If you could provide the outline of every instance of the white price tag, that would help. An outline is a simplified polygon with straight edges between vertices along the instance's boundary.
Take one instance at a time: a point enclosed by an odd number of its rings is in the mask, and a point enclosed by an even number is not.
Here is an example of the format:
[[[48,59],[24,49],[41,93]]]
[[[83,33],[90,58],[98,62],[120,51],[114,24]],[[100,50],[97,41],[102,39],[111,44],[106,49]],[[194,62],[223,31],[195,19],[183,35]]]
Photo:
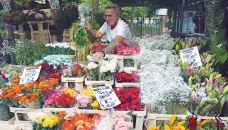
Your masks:
[[[37,67],[27,68],[29,67],[24,68],[24,70],[20,80],[19,84],[24,84],[28,82],[36,81],[38,78],[41,68],[41,66]]]
[[[190,62],[191,66],[191,67],[195,67],[202,66],[201,60],[199,54],[198,48],[196,47],[190,47],[192,48],[188,48],[180,50],[180,54],[182,62]]]
[[[97,87],[93,88],[93,91],[102,109],[105,109],[112,108],[120,104],[121,103],[115,93],[111,86],[103,86],[101,87]]]

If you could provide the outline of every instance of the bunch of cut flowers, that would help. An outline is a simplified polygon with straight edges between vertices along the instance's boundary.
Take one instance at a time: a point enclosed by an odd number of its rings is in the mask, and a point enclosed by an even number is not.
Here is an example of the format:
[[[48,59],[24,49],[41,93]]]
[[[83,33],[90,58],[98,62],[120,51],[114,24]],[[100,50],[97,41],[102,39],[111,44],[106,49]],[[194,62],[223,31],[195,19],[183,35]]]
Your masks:
[[[113,107],[116,109],[114,110],[118,110],[127,111],[125,110],[134,111],[142,111],[143,109],[143,105],[141,103],[140,92],[140,88],[132,86],[132,87],[127,88],[115,89],[114,90],[114,91],[116,94],[121,103],[120,105]]]
[[[26,15],[21,11],[12,11],[14,12],[9,12],[4,14],[2,17],[2,21],[8,24],[20,24],[25,22],[26,20]]]
[[[115,80],[119,83],[127,82],[131,82],[134,83],[139,82],[140,77],[139,76],[139,72],[136,70],[132,70],[134,71],[126,72],[124,71],[120,72],[116,72],[115,75]]]
[[[75,55],[75,49],[72,45],[71,47],[71,43],[66,43],[66,42],[64,43],[60,42],[62,43],[57,42],[56,43],[52,43],[46,44],[45,45],[50,51],[50,55]]]
[[[41,62],[39,63],[38,63],[34,66],[41,66],[40,74],[39,75],[38,80],[43,81],[41,80],[45,80],[49,78],[52,78],[60,80],[61,76],[61,69],[63,65],[64,64],[57,65],[57,66],[50,64],[46,62]]]
[[[47,91],[44,95],[44,100],[45,98],[44,103],[45,107],[52,107],[63,108],[67,108],[74,107],[76,103],[76,99],[75,97],[77,96],[77,92],[73,89],[67,88],[63,89],[61,89],[51,90]]]
[[[101,108],[92,89],[91,88],[89,89],[83,89],[83,91],[79,94],[78,94],[76,98],[77,99],[79,110],[80,108],[85,109],[93,109],[100,110]]]
[[[108,130],[133,130],[133,125],[131,113],[126,113],[128,114],[116,114],[111,117],[108,116],[101,119],[100,122],[98,122],[95,126],[95,130],[99,130],[103,129]]]
[[[99,62],[99,68],[100,66],[99,70],[100,74],[99,72],[99,80],[104,80],[109,81],[113,80],[114,74],[115,70],[116,72],[117,64],[117,60],[118,62],[117,58],[112,58],[114,59],[107,60],[103,60]]]
[[[85,75],[86,74],[86,70],[83,64],[78,63],[74,63],[71,65],[67,65],[62,68],[62,73],[63,77],[68,77],[66,78],[71,77],[81,77]]]
[[[19,84],[20,79],[18,74],[17,76],[13,77],[13,78],[14,83],[9,84],[4,88],[2,89],[1,98],[4,100],[10,100],[18,103],[25,107],[32,108],[34,109],[41,108],[43,103],[43,93],[48,90],[51,89],[58,84],[58,80],[54,79],[55,78],[50,78],[47,80],[42,81],[38,82],[35,81],[26,83],[24,84]],[[14,81],[16,78],[18,76],[17,81]]]
[[[38,9],[32,9],[34,10],[29,10],[26,14],[28,22],[29,21],[39,21],[50,20],[53,18],[50,16],[48,16],[48,14],[42,10]]]
[[[82,114],[67,115],[65,116],[65,120],[62,124],[61,126],[61,130],[93,130],[94,128],[94,126],[95,122],[99,121],[101,117],[99,114],[92,114],[80,113]]]
[[[95,53],[103,50],[106,46],[107,45],[102,44],[98,43],[100,44],[96,44],[91,47],[92,54],[93,53]]]
[[[28,119],[32,122],[32,126],[33,130],[44,130],[59,129],[59,124],[62,118],[60,118],[62,117],[58,115],[60,114],[45,113],[40,111],[38,111],[33,112],[28,112]]]
[[[117,48],[116,53],[116,54],[121,55],[128,55],[139,54],[140,50],[140,48],[136,46],[130,46],[126,45],[128,46],[121,46]]]

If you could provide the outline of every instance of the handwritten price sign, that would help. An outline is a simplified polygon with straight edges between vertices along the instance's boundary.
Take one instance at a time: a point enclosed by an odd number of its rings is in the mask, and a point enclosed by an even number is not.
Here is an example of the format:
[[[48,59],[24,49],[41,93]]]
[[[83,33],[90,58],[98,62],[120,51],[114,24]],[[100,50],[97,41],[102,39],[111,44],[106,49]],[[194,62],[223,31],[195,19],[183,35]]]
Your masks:
[[[93,91],[102,109],[114,108],[112,107],[119,105],[121,103],[113,90],[111,86],[104,86],[100,87],[97,87],[93,88]]]
[[[41,68],[41,66],[38,67],[26,68],[25,67],[23,73],[20,80],[19,84],[24,84],[28,82],[36,81],[38,78]]]
[[[180,49],[180,54],[182,62],[189,62],[191,65],[191,67],[195,67],[202,66],[201,60],[199,54],[198,48],[196,47],[190,47],[192,48],[188,48],[181,50]]]

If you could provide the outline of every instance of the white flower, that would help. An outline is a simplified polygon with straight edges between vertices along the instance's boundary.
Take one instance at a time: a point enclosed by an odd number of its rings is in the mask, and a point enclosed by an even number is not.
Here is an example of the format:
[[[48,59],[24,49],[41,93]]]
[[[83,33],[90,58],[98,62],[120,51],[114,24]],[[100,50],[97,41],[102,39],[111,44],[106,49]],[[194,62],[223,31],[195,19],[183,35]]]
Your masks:
[[[50,113],[46,113],[39,111],[35,111],[37,112],[28,112],[27,116],[28,114],[28,119],[32,121],[33,122],[34,122],[38,123],[38,119],[41,115],[42,116],[50,115]]]
[[[98,67],[98,64],[94,63],[95,62],[91,62],[87,65],[87,69],[90,70]]]
[[[107,68],[105,67],[107,66],[100,66],[99,72],[100,71],[101,73],[105,72],[108,72]]]
[[[132,73],[132,71],[136,71],[137,69],[138,68],[130,67],[125,67],[124,66],[123,71],[127,73]]]

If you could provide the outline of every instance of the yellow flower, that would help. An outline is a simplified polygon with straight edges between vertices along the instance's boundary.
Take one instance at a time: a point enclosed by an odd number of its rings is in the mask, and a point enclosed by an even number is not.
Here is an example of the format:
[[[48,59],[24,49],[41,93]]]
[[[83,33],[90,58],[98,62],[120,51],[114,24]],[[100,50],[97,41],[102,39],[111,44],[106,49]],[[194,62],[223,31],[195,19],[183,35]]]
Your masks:
[[[96,100],[92,103],[92,107],[96,109],[101,109],[100,106],[99,102]]]
[[[207,123],[211,123],[211,120],[210,119],[206,119],[200,122],[200,126],[201,128]]]
[[[185,130],[185,127],[183,126],[174,126],[173,130]]]
[[[169,121],[168,123],[169,125],[173,125],[175,123],[176,119],[176,115],[172,115],[172,116]]]
[[[177,126],[183,126],[185,124],[185,120],[181,120],[183,121],[177,123]]]
[[[94,96],[95,98],[95,95],[92,89],[91,88],[89,89],[83,89],[81,93],[82,95],[86,95],[90,96],[90,98],[91,100]]]
[[[40,116],[38,119],[38,124],[42,124],[44,116]]]
[[[155,126],[157,127],[149,127],[149,129],[147,130],[160,130],[160,126]]]
[[[40,116],[38,119],[38,124],[40,124],[45,128],[51,128],[56,125],[59,121],[59,118],[56,116]]]
[[[170,130],[170,128],[166,123],[164,126],[164,130]]]
[[[62,90],[65,94],[69,94],[71,97],[75,97],[76,95],[76,91],[72,89],[64,89]]]

